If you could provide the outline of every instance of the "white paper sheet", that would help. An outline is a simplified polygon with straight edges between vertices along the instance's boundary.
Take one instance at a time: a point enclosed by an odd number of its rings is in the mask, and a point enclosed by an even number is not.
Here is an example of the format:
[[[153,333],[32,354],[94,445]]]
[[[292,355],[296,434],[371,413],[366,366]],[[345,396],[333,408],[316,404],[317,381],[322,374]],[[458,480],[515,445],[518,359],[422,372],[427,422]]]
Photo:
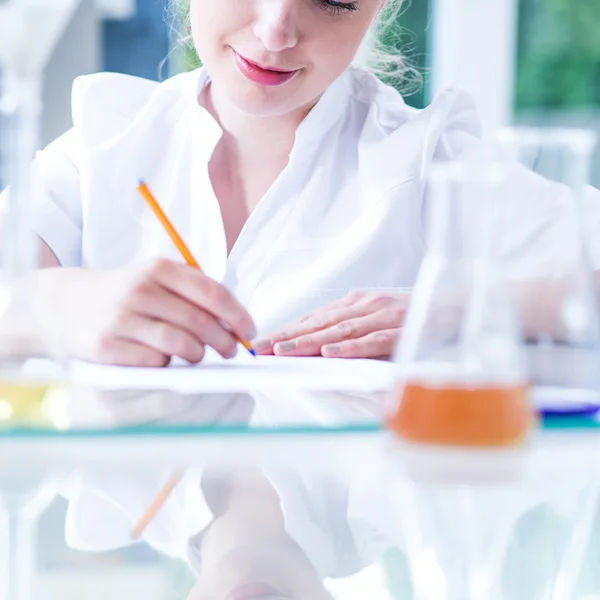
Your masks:
[[[184,393],[239,393],[275,389],[306,391],[372,393],[391,389],[398,376],[398,367],[390,362],[363,359],[357,360],[321,358],[252,357],[242,351],[235,359],[225,361],[209,348],[204,362],[195,366],[176,360],[168,368],[156,369],[106,366],[79,361],[71,362],[70,376],[74,382],[106,390],[171,390]],[[597,391],[563,388],[536,387],[532,388],[531,398],[534,406],[539,410],[570,413],[578,411],[587,412],[593,406],[600,406],[600,395]],[[46,380],[60,377],[61,371],[54,363],[41,359],[31,359],[27,364],[22,375]]]
[[[165,368],[139,368],[106,366],[77,361],[71,363],[71,377],[75,382],[105,389],[169,389],[181,392],[243,392],[257,389],[284,388],[330,391],[377,391],[389,389],[393,382],[395,372],[394,365],[388,362],[373,360],[352,360],[310,357],[304,358],[260,356],[255,358],[241,351],[235,359],[224,360],[211,350],[200,365],[191,365],[178,361]]]

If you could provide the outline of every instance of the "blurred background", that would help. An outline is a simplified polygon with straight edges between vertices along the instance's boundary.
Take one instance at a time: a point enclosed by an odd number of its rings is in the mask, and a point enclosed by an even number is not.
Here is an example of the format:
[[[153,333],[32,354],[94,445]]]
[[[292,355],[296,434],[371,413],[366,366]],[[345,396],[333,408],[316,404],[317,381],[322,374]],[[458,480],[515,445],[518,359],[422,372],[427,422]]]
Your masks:
[[[509,123],[548,124],[592,127],[600,132],[600,37],[597,32],[600,24],[600,2],[595,0],[422,0],[407,1],[390,41],[409,55],[423,74],[423,86],[406,98],[409,103],[420,107],[429,102],[437,90],[452,83],[464,87],[475,97],[486,133]],[[116,71],[154,79],[164,78],[193,64],[193,55],[178,46],[179,37],[165,8],[165,0],[84,0],[56,52],[47,74],[46,89],[46,110],[42,139],[47,142],[70,126],[69,99],[72,80],[77,75],[101,70]],[[600,187],[600,153],[596,153],[594,183]]]

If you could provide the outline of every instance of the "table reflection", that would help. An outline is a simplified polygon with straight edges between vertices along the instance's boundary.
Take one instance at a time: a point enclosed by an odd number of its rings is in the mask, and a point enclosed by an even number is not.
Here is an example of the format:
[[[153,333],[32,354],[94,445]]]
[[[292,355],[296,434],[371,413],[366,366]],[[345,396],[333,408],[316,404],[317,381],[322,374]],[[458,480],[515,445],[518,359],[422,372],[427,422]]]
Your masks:
[[[367,520],[348,521],[347,514],[353,487],[362,485],[364,478],[347,467],[328,462],[287,465],[285,456],[269,464],[232,468],[212,459],[188,469],[173,492],[144,532],[144,541],[160,553],[185,560],[198,578],[190,597],[194,599],[246,600],[252,598],[331,598],[323,583],[330,577],[347,577],[373,561],[386,547],[380,532],[371,529]],[[303,424],[330,426],[373,419],[382,406],[382,397],[349,394],[259,391],[246,394],[183,396],[169,391],[148,394],[87,390],[83,401],[71,405],[69,413],[73,428],[110,427],[192,424],[207,427],[223,427],[227,424],[261,428]],[[81,550],[106,552],[131,544],[130,531],[171,473],[167,469],[148,469],[134,473],[98,468],[73,471],[61,491],[69,501],[66,532],[68,544]]]
[[[341,427],[361,423],[377,424],[389,408],[389,398],[385,393],[355,393],[318,392],[294,389],[266,389],[243,393],[185,394],[172,390],[106,390],[84,387],[75,387],[71,392],[69,402],[65,404],[67,421],[70,429],[111,428],[152,425],[213,427],[233,425],[246,425],[250,428],[297,426],[311,427],[316,430],[325,427]]]

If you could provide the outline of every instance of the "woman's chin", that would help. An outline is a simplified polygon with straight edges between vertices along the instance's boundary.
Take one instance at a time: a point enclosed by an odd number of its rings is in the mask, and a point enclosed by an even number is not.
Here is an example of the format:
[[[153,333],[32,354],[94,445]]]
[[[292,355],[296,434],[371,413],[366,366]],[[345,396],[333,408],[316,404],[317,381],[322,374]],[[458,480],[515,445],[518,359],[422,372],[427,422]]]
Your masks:
[[[227,73],[227,77],[213,82],[227,101],[241,111],[249,115],[264,118],[281,116],[295,112],[308,102],[303,98],[304,94],[299,92],[304,86],[301,80],[303,74],[299,73],[291,80],[279,86],[260,85],[247,79],[241,72]]]
[[[250,115],[264,118],[281,116],[292,112],[297,108],[297,104],[294,100],[293,96],[282,94],[279,90],[271,88],[261,88],[257,86],[250,87],[250,90],[246,84],[232,91],[231,98],[234,105],[240,110]]]

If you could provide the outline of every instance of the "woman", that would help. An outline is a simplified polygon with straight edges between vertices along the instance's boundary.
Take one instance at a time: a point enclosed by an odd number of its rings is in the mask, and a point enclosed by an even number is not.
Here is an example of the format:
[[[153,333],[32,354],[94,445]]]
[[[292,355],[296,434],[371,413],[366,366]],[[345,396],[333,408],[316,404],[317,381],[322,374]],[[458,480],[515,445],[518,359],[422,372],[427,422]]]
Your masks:
[[[385,21],[396,16],[402,0],[256,0],[243,2],[192,0],[190,16],[194,43],[204,69],[157,84],[128,76],[105,74],[78,79],[73,94],[74,128],[43,151],[35,161],[43,191],[36,209],[35,230],[43,242],[44,271],[38,274],[72,356],[114,364],[160,366],[176,355],[193,363],[202,360],[207,344],[227,358],[236,353],[235,336],[255,341],[259,353],[373,357],[391,354],[406,305],[406,289],[412,286],[425,249],[423,230],[427,173],[432,160],[443,160],[478,151],[478,123],[470,100],[457,90],[445,90],[421,113],[406,106],[399,94],[366,71],[363,60]],[[204,275],[182,264],[175,249],[136,193],[137,179],[144,178],[204,269]],[[535,254],[538,248],[547,248],[542,228],[516,222],[506,246]],[[371,51],[371,55],[400,73],[401,65]],[[281,330],[317,309],[317,314],[286,330]],[[542,211],[543,224],[552,217]]]

